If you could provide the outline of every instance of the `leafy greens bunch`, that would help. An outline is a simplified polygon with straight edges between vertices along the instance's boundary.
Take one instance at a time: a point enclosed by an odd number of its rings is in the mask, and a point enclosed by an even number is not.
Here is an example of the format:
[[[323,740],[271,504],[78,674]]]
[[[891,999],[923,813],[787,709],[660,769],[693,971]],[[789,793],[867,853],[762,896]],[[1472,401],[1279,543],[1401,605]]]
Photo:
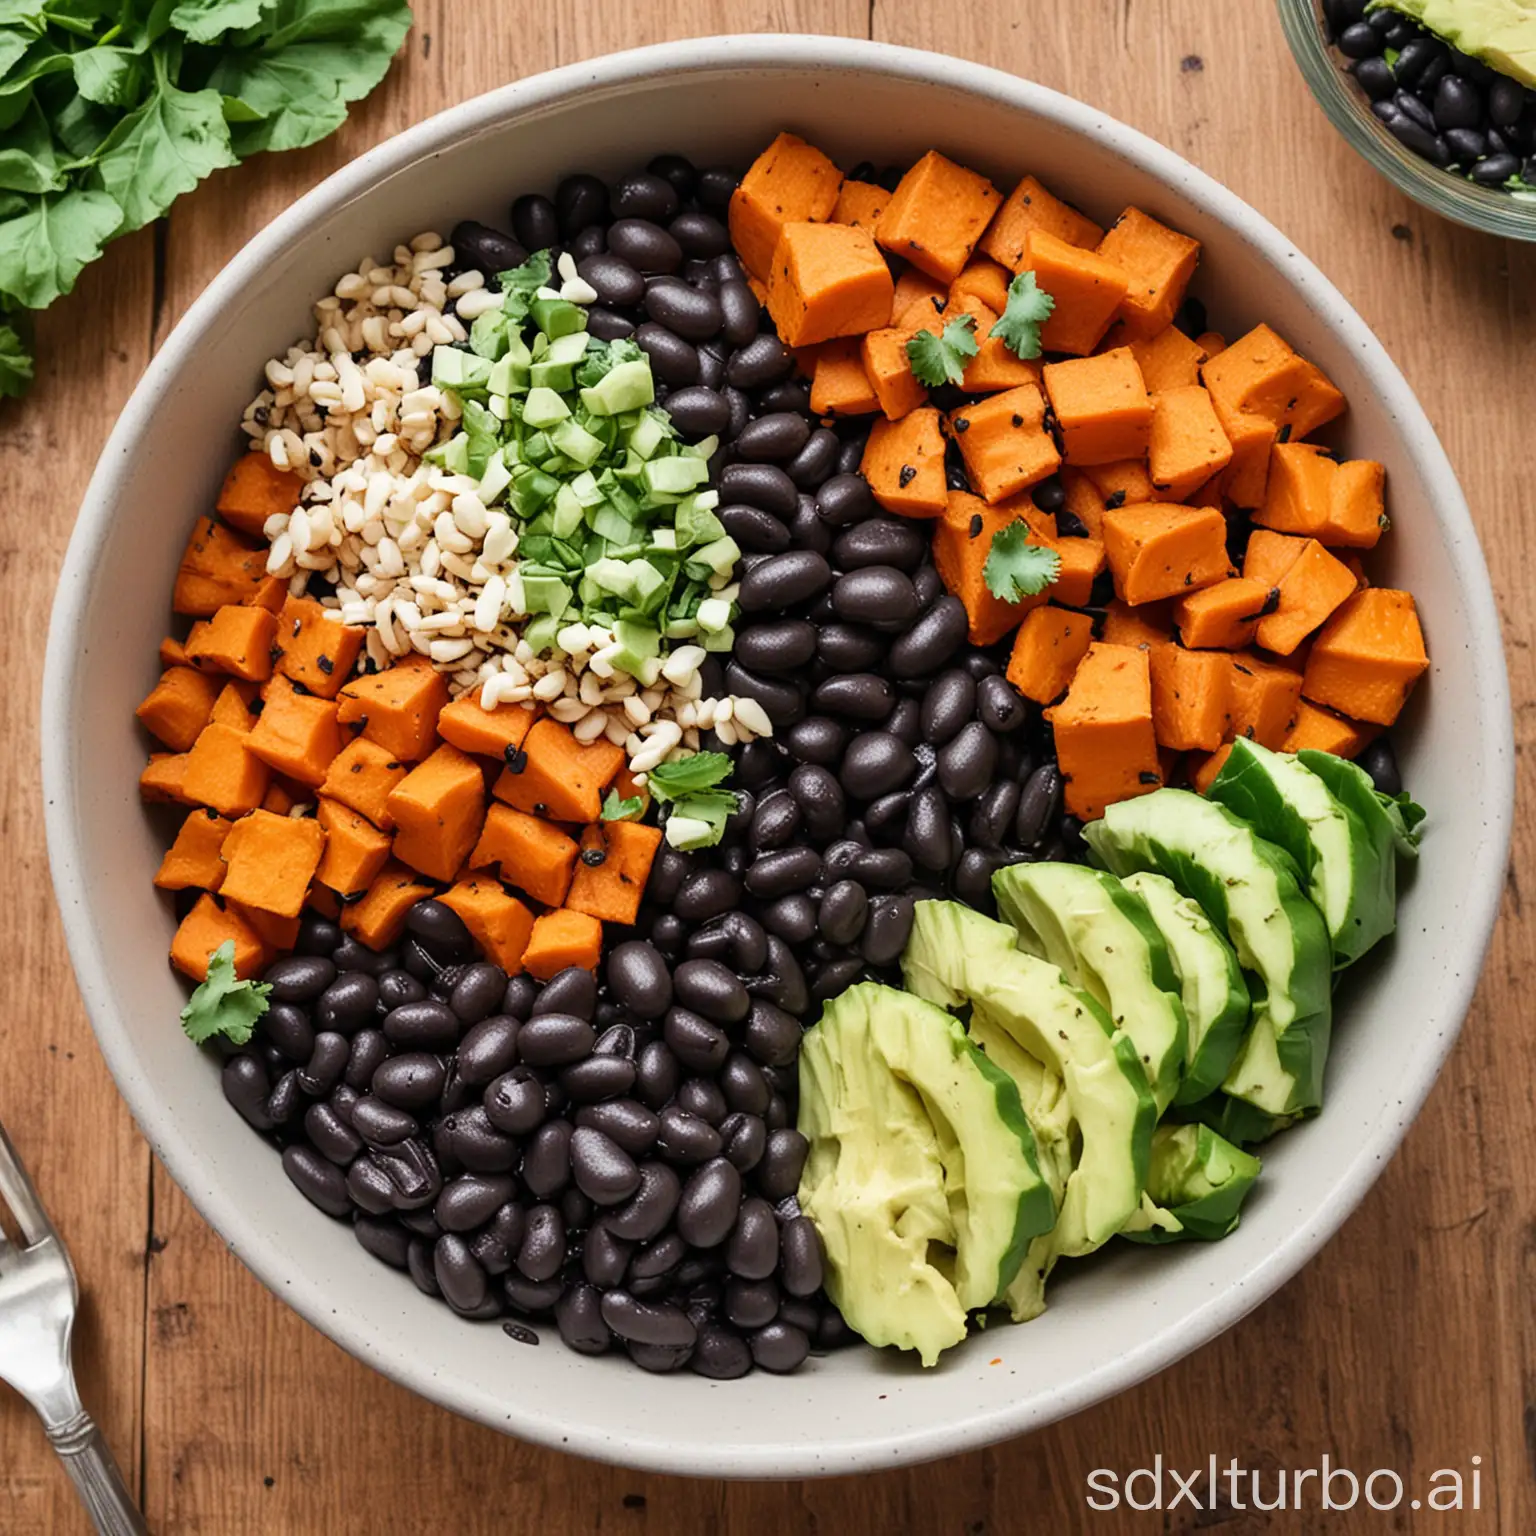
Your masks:
[[[327,136],[344,121],[348,105],[376,87],[412,24],[407,0],[0,0],[0,395],[20,395],[30,384],[33,365],[15,311],[44,308],[69,290],[107,242],[153,221],[209,173],[260,151],[300,148]]]

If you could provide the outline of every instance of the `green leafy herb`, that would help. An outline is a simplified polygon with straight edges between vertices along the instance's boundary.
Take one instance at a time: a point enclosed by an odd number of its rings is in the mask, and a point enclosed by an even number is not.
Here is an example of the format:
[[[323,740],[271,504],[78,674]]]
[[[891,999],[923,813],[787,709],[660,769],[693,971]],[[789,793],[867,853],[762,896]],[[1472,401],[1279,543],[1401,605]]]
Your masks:
[[[43,308],[68,291],[109,240],[161,218],[177,198],[213,171],[259,150],[301,147],[339,127],[350,104],[380,81],[412,23],[408,0],[0,0],[0,296],[13,308]],[[0,335],[0,393],[20,393],[26,386],[25,351],[12,333]]]
[[[238,1047],[250,1042],[255,1023],[267,1010],[271,984],[235,979],[233,940],[226,940],[210,955],[206,979],[196,987],[180,1015],[185,1033],[198,1045],[220,1035]]]
[[[19,396],[25,393],[33,378],[34,366],[31,354],[23,338],[12,324],[0,322],[0,396]]]
[[[669,827],[689,825],[688,833],[680,837],[669,834],[670,844],[686,852],[717,845],[721,840],[727,819],[737,810],[738,798],[732,790],[708,789],[680,797],[672,805]]]
[[[947,322],[940,336],[928,331],[920,331],[905,344],[911,372],[920,382],[931,387],[938,387],[945,383],[958,384],[962,381],[967,360],[975,356],[979,349],[974,333],[975,317],[969,313]]]
[[[1040,356],[1042,351],[1040,329],[1054,311],[1055,301],[1051,295],[1038,288],[1033,271],[1027,271],[1015,277],[1009,285],[1007,304],[1003,314],[993,326],[991,334],[998,337],[1021,360],[1031,360]]]
[[[605,821],[631,821],[640,819],[645,809],[645,802],[641,797],[635,796],[620,798],[616,790],[609,789],[601,808],[601,819]]]
[[[994,535],[983,570],[984,581],[992,595],[1002,601],[1016,603],[1025,597],[1037,595],[1056,580],[1060,571],[1060,557],[1057,552],[1028,542],[1028,527],[1021,521],[1016,521]]]
[[[647,785],[658,801],[667,802],[713,788],[731,773],[731,760],[726,754],[715,752],[700,752],[691,757],[674,762],[660,764],[649,772]]]
[[[551,254],[547,249],[533,253],[521,266],[499,274],[498,280],[504,292],[521,294],[530,298],[539,288],[548,285],[552,272]]]

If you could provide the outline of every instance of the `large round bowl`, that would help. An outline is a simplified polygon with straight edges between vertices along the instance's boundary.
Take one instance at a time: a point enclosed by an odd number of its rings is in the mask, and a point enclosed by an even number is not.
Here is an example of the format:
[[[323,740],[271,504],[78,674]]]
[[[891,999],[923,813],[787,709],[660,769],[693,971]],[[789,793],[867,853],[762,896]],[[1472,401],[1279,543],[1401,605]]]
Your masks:
[[[1162,1368],[1225,1329],[1279,1287],[1334,1233],[1380,1172],[1422,1102],[1468,1008],[1501,886],[1512,807],[1512,734],[1504,664],[1486,568],[1456,480],[1423,412],[1381,346],[1329,282],[1271,224],[1175,154],[1084,105],[1004,74],[928,54],[823,38],[739,37],[648,48],[537,76],[447,111],[358,159],[280,216],[217,277],[167,340],[122,414],[87,493],[61,578],[47,653],[43,731],[48,837],[69,946],[103,1052],[146,1137],[205,1217],[273,1291],[356,1356],[447,1408],[536,1442],[630,1465],[682,1473],[760,1477],[851,1472],[974,1448],[1066,1416]],[[905,161],[935,145],[1006,185],[1032,171],[1106,221],[1131,201],[1204,242],[1199,290],[1226,333],[1266,319],[1333,378],[1351,401],[1341,445],[1386,462],[1395,527],[1373,571],[1417,595],[1434,662],[1398,740],[1409,784],[1433,814],[1420,875],[1403,900],[1401,940],[1347,987],[1324,1116],[1267,1148],[1265,1176],[1237,1233],[1218,1244],[1152,1252],[1123,1246],[1060,1282],[1046,1315],[1022,1328],[993,1327],[929,1371],[862,1347],[812,1361],[796,1376],[714,1384],[689,1374],[657,1380],[616,1359],[512,1346],[494,1324],[466,1324],[364,1253],[347,1229],[309,1206],[221,1096],[216,1062],[188,1044],[176,1022],[183,989],[163,962],[173,918],[149,887],[162,848],[135,797],[144,750],[131,710],[152,682],[179,552],[193,517],[210,507],[264,359],[307,330],[310,302],[363,253],[466,216],[503,219],[509,197],[581,167],[611,174],[664,149],[742,165],[783,126],[798,130],[843,161]]]

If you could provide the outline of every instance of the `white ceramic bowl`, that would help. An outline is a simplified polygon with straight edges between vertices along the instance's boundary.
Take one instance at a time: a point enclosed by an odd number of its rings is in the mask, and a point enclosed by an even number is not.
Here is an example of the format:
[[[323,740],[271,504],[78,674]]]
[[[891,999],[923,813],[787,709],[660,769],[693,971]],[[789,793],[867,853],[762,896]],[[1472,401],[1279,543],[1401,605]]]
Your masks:
[[[1489,580],[1460,490],[1426,417],[1381,346],[1329,282],[1266,220],[1175,154],[1089,108],[1011,76],[925,53],[823,38],[733,37],[645,49],[537,76],[450,110],[370,152],[298,202],[247,246],[198,299],[155,358],[104,451],[68,551],[52,620],[44,689],[43,766],[54,879],[81,988],[110,1067],[156,1153],[235,1253],[286,1301],[352,1353],[443,1406],[533,1441],[631,1465],[681,1473],[760,1477],[849,1472],[974,1448],[1068,1415],[1158,1370],[1228,1327],[1282,1284],[1333,1234],[1379,1173],[1421,1104],[1467,1010],[1497,906],[1512,811],[1512,732],[1505,671]],[[183,991],[163,961],[173,917],[149,886],[162,846],[135,797],[145,749],[130,711],[152,682],[178,555],[192,518],[207,508],[239,440],[235,428],[265,359],[307,330],[310,302],[363,253],[470,215],[500,221],[511,196],[579,168],[614,174],[664,149],[744,164],[781,126],[799,130],[843,161],[903,161],[935,145],[1006,184],[1031,170],[1105,220],[1132,201],[1204,242],[1198,290],[1229,335],[1263,318],[1327,371],[1351,401],[1342,446],[1386,462],[1395,527],[1372,571],[1416,593],[1434,664],[1397,739],[1410,786],[1432,812],[1421,874],[1403,900],[1401,937],[1382,961],[1348,982],[1322,1119],[1277,1140],[1240,1230],[1220,1244],[1150,1251],[1123,1246],[1058,1283],[1049,1312],[1026,1327],[989,1329],[929,1372],[864,1348],[812,1361],[796,1376],[714,1384],[688,1374],[659,1381],[618,1360],[512,1345],[495,1324],[467,1325],[380,1264],[304,1200],[222,1097],[215,1062],[187,1044],[176,1022]]]

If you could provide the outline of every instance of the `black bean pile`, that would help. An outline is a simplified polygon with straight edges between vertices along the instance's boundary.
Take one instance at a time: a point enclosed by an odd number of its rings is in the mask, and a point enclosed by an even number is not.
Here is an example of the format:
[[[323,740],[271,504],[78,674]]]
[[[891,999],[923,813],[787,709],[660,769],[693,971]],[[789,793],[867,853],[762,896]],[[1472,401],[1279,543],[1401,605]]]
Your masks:
[[[1500,188],[1517,176],[1536,188],[1536,92],[1465,54],[1399,12],[1384,7],[1367,11],[1367,0],[1324,0],[1322,9],[1328,36],[1349,63],[1347,67],[1371,101],[1373,112],[1404,147],[1442,169],[1461,173],[1479,185]]]
[[[798,1018],[750,994],[736,970],[710,958],[668,964],[653,945],[631,940],[610,950],[602,979],[574,967],[541,986],[477,958],[469,933],[451,909],[428,899],[411,908],[402,944],[377,954],[314,913],[304,916],[297,951],[269,966],[270,1005],[251,1044],[224,1064],[223,1091],[246,1120],[280,1146],[287,1176],[324,1213],[349,1221],[360,1244],[466,1318],[551,1317],[569,1347],[593,1355],[621,1346],[643,1368],[733,1379],[757,1367],[782,1372],[852,1337],[822,1292],[821,1241],[794,1201],[807,1144],[792,1125]]]

